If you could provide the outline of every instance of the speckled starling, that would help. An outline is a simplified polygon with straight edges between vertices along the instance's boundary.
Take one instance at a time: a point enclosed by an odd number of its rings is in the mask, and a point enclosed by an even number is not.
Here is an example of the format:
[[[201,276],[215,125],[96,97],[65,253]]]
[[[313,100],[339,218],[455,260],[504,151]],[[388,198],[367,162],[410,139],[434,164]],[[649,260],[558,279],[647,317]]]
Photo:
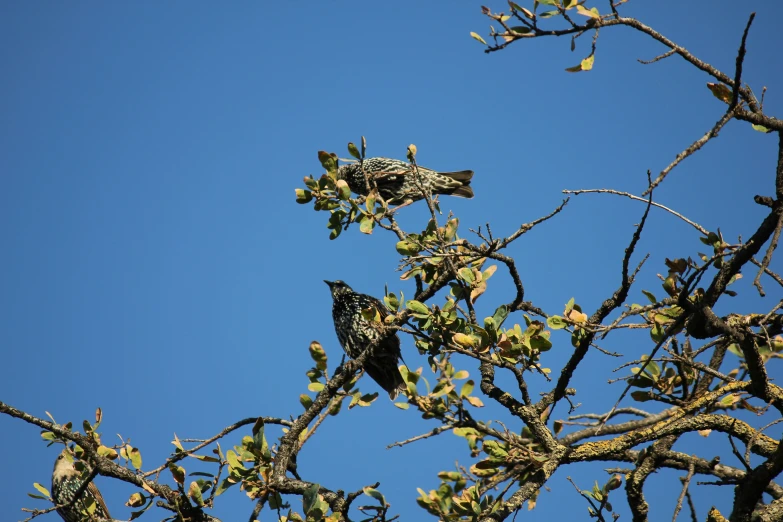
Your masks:
[[[56,509],[65,522],[84,522],[96,520],[112,520],[101,494],[93,482],[89,483],[86,489],[76,502],[70,504],[73,500],[75,494],[83,483],[83,476],[75,467],[71,456],[67,450],[63,450],[56,459],[52,476],[52,498],[58,506],[71,504],[67,507],[61,507]]]
[[[377,157],[364,160],[362,164],[356,163],[339,166],[337,177],[346,181],[352,192],[361,195],[368,195],[366,180],[363,172],[374,178],[381,196],[389,203],[394,204],[406,203],[423,199],[423,195],[416,181],[416,172],[412,165],[403,161],[387,158]],[[418,172],[422,185],[428,189],[434,194],[444,194],[467,198],[471,198],[475,195],[469,185],[474,171],[468,170],[453,172],[439,172],[418,165]]]
[[[401,358],[399,337],[392,331],[385,331],[384,327],[363,317],[362,310],[375,309],[382,320],[390,314],[382,302],[371,296],[355,292],[345,282],[339,281],[324,281],[329,285],[333,299],[333,319],[338,340],[348,356],[354,359],[358,358],[371,344],[375,343],[372,354],[364,363],[364,371],[388,393],[391,399],[395,399],[399,392],[405,389],[405,384],[398,368],[398,362]]]

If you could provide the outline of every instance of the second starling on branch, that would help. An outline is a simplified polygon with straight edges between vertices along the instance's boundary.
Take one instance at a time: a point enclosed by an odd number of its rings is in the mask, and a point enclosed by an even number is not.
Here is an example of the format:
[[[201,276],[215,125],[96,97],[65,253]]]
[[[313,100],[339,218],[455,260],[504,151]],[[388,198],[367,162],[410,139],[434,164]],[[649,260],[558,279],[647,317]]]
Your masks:
[[[346,181],[352,192],[361,195],[368,195],[367,186],[364,173],[375,180],[380,194],[389,204],[397,204],[424,199],[418,184],[417,177],[422,185],[434,194],[444,194],[467,198],[472,198],[474,194],[472,189],[469,185],[474,173],[470,170],[451,172],[441,172],[418,166],[418,177],[414,166],[401,160],[379,157],[365,159],[362,163],[352,163],[338,167],[337,177]]]
[[[397,364],[401,358],[399,337],[392,331],[386,331],[384,327],[363,317],[362,310],[373,309],[379,313],[381,321],[390,314],[382,302],[371,296],[354,292],[345,282],[339,281],[325,281],[330,288],[333,299],[333,317],[337,337],[346,354],[353,359],[358,358],[368,347],[373,346],[373,352],[364,364],[364,371],[388,393],[391,399],[395,399],[399,392],[406,388]]]
[[[67,450],[63,450],[56,459],[52,476],[52,497],[57,506],[67,506],[56,509],[65,522],[87,522],[95,520],[111,520],[107,507],[100,492],[92,481],[77,500],[73,502],[76,493],[83,483],[82,474],[75,467],[71,456]],[[94,504],[94,510],[90,513]]]

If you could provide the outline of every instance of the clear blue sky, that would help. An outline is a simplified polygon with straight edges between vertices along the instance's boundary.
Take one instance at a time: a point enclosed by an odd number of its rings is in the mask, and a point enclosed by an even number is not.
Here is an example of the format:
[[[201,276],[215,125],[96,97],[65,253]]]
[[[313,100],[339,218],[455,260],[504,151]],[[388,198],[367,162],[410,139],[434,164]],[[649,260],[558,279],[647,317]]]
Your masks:
[[[644,67],[635,60],[653,58],[663,47],[628,29],[605,30],[601,35],[593,73],[564,73],[589,53],[586,37],[571,54],[568,40],[536,40],[487,56],[468,32],[488,33],[478,0],[445,2],[133,2],[5,2],[0,5],[0,238],[3,252],[0,274],[0,399],[40,417],[48,410],[60,422],[92,419],[96,407],[104,408],[103,441],[115,444],[117,432],[140,448],[147,468],[169,455],[171,436],[205,438],[240,418],[257,415],[287,416],[301,411],[297,396],[306,391],[309,341],[320,340],[335,363],[341,354],[331,323],[331,300],[323,279],[344,279],[360,291],[381,295],[385,286],[412,294],[412,285],[398,280],[395,239],[379,232],[368,238],[354,229],[330,243],[324,215],[293,203],[303,176],[322,172],[315,153],[322,148],[346,156],[345,143],[367,136],[370,154],[402,158],[409,142],[418,145],[420,163],[437,169],[475,169],[475,200],[442,199],[442,208],[459,214],[464,232],[490,221],[499,236],[555,208],[564,189],[603,187],[642,192],[647,168],[657,172],[719,119],[725,107],[704,87],[709,78],[675,57]],[[415,504],[416,488],[437,488],[436,472],[469,460],[462,440],[451,435],[390,451],[384,446],[433,428],[411,410],[403,413],[382,397],[370,409],[355,409],[327,422],[299,456],[302,475],[333,489],[353,490],[376,481],[404,521],[426,517]],[[559,218],[524,237],[510,251],[518,260],[529,299],[553,314],[572,296],[590,312],[618,285],[621,254],[644,207],[636,202],[600,195],[576,197]],[[655,197],[730,240],[749,236],[765,211],[751,202],[754,194],[772,195],[776,139],[733,121],[717,139],[674,171]],[[731,75],[739,39],[751,8],[741,1],[710,9],[696,2],[636,2],[623,8]],[[0,415],[0,520],[20,520],[20,507],[45,507],[26,495],[35,481],[48,483],[56,451],[42,444],[37,428]],[[769,86],[765,109],[778,117],[783,113],[783,69],[779,55],[782,3],[762,2],[749,39],[744,79],[757,93]],[[658,279],[665,257],[694,256],[703,249],[693,228],[655,210],[636,257],[653,252],[631,301],[643,302],[642,287],[662,295]],[[586,506],[564,479],[570,475],[584,488],[605,477],[601,465],[559,470],[528,519],[583,517]],[[607,411],[621,389],[604,385],[616,363],[592,352],[573,380],[585,411]],[[647,495],[664,499],[654,518],[671,517],[681,473],[660,473],[651,479]],[[740,311],[767,310],[782,297],[780,290],[767,281],[768,299],[758,302],[748,272],[735,301]],[[128,518],[129,485],[99,477],[98,482],[115,518]],[[225,521],[246,520],[253,506],[240,491],[229,491],[214,513]],[[500,269],[478,305],[485,316],[512,294]],[[604,346],[635,358],[652,347],[647,338],[617,336]],[[728,449],[725,439],[714,435],[678,446],[709,458]],[[700,519],[711,502],[728,508],[730,490],[697,489]],[[556,372],[572,351],[567,337],[558,337],[546,363]],[[426,224],[422,205],[405,210],[402,226],[416,232]],[[405,338],[403,352],[410,367],[425,364]],[[532,378],[534,394],[547,386]],[[498,0],[487,5],[501,11],[506,3]],[[769,374],[783,376],[774,362]],[[619,497],[613,504],[628,516]]]

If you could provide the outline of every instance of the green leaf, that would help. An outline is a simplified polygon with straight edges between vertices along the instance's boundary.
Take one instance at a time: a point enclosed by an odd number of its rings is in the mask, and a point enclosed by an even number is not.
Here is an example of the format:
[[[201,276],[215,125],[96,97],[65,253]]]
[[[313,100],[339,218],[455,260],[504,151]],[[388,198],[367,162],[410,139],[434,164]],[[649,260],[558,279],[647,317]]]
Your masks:
[[[351,142],[349,142],[347,147],[348,147],[349,154],[358,160],[362,159],[361,158],[360,152],[355,144]]]
[[[370,394],[365,394],[359,397],[358,404],[360,407],[366,407],[371,405],[371,403],[375,401],[379,395],[378,391]]]
[[[530,346],[532,349],[540,352],[544,352],[549,350],[553,346],[551,342],[546,336],[542,335],[536,335],[529,338]]]
[[[319,392],[323,390],[324,388],[324,384],[319,382],[312,382],[308,384],[308,390],[312,391],[313,392]]]
[[[744,354],[739,347],[738,343],[733,343],[728,346],[728,351],[741,358],[744,358]]]
[[[314,483],[304,491],[303,496],[303,509],[305,514],[308,515],[318,503],[318,491],[320,487],[320,484]]]
[[[300,397],[300,402],[305,409],[308,409],[313,403],[312,399],[307,395],[305,394],[301,394]]]
[[[97,450],[98,455],[114,460],[118,458],[118,452],[112,448],[107,447],[103,445],[100,445]]]
[[[458,380],[465,379],[469,377],[469,372],[465,370],[461,370],[457,372],[452,376],[453,381],[454,380]]]
[[[581,5],[577,5],[576,7],[578,14],[586,16],[591,18],[598,19],[601,17],[596,7],[589,10],[585,8],[585,7]]]
[[[497,459],[504,459],[508,457],[508,452],[502,446],[498,441],[492,440],[486,440],[483,444],[483,449],[485,453]]]
[[[642,293],[647,297],[651,304],[655,304],[657,303],[657,299],[654,294],[648,291],[642,289]]]
[[[461,279],[469,284],[475,283],[475,275],[472,269],[468,267],[464,267],[459,270],[458,275]]]
[[[564,329],[567,325],[567,324],[562,317],[556,315],[548,317],[546,322],[548,327],[554,330]]]
[[[168,467],[175,481],[179,484],[184,484],[185,476],[185,469],[173,463],[169,463]]]
[[[468,380],[463,386],[460,392],[460,397],[468,397],[472,392],[474,388],[475,384],[473,380]]]
[[[470,32],[470,36],[475,39],[481,43],[485,45],[487,45],[486,41],[478,34],[474,32]]]
[[[719,402],[720,405],[724,407],[729,407],[733,405],[738,400],[736,396],[733,394],[729,394],[721,399]]]
[[[306,204],[312,200],[312,192],[309,190],[299,189],[295,189],[296,198],[296,202],[300,204]]]
[[[282,498],[279,493],[275,492],[275,493],[269,495],[269,507],[275,510],[280,509],[284,503]]]
[[[327,362],[328,360],[325,351],[320,343],[313,341],[309,347],[309,352],[311,357],[316,364],[316,367],[318,370],[325,371],[327,367]]]
[[[417,244],[404,240],[396,243],[396,249],[399,254],[407,256],[418,254],[420,248]]]
[[[645,402],[651,400],[652,397],[651,397],[649,392],[645,391],[635,391],[630,394],[633,399],[639,402]]]
[[[318,157],[324,169],[331,173],[336,172],[337,168],[337,157],[335,154],[331,154],[325,151],[318,151]]]
[[[652,340],[656,342],[656,343],[661,342],[664,338],[665,334],[663,325],[656,323],[651,327],[650,333]]]
[[[350,199],[351,192],[350,188],[345,180],[340,179],[336,181],[337,194],[339,199],[346,200]]]
[[[394,311],[398,311],[400,304],[398,299],[394,293],[389,293],[388,295],[384,296],[383,300],[386,306],[390,309]]]
[[[366,218],[361,221],[360,226],[360,232],[367,234],[372,234],[373,229],[375,225],[375,221],[371,218]]]
[[[770,129],[762,125],[756,124],[752,124],[753,131],[754,130],[764,133],[768,133],[772,132],[772,129]]]
[[[38,483],[34,483],[34,488],[46,496],[44,497],[47,499],[51,497],[50,493],[48,489],[42,485]]]
[[[509,315],[509,311],[507,305],[502,305],[498,308],[497,308],[492,317],[494,325],[498,328],[500,328],[502,324]]]
[[[379,501],[384,508],[386,505],[386,501],[383,494],[377,490],[373,488],[369,487],[363,487],[363,493]]]
[[[418,301],[414,300],[410,300],[406,302],[406,308],[412,312],[412,313],[424,316],[429,316],[430,312],[429,308],[424,304]]]
[[[454,428],[453,433],[458,436],[466,438],[473,437],[477,437],[480,433],[474,428]]]
[[[228,478],[224,478],[221,482],[217,487],[215,491],[215,496],[219,496],[229,488],[235,484],[235,483],[228,480]]]
[[[405,410],[409,409],[409,404],[405,402],[395,402],[394,405],[395,406],[403,410]]]
[[[226,459],[228,462],[230,467],[235,469],[244,470],[244,465],[240,462],[238,457],[236,453],[232,450],[228,450],[226,453]]]
[[[203,506],[204,504],[202,496],[201,488],[199,487],[198,483],[194,481],[190,484],[188,492],[188,496],[199,506]]]
[[[138,448],[131,448],[129,452],[130,461],[133,467],[138,470],[142,468],[142,458],[140,452]]]
[[[264,422],[262,417],[259,417],[254,425],[252,429],[253,439],[253,445],[265,461],[271,460],[271,454],[265,437]]]
[[[342,231],[342,227],[341,220],[344,214],[345,213],[341,214],[337,212],[333,212],[330,217],[329,222],[327,226],[330,230],[330,240],[334,240],[340,235]]]

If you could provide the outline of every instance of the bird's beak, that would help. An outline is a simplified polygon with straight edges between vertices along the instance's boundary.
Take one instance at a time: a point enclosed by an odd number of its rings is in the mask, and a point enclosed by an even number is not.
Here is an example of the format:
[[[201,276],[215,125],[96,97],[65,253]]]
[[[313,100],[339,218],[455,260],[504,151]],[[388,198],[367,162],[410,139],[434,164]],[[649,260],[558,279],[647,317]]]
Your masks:
[[[332,287],[334,283],[330,281],[324,280],[324,281],[330,288]]]

